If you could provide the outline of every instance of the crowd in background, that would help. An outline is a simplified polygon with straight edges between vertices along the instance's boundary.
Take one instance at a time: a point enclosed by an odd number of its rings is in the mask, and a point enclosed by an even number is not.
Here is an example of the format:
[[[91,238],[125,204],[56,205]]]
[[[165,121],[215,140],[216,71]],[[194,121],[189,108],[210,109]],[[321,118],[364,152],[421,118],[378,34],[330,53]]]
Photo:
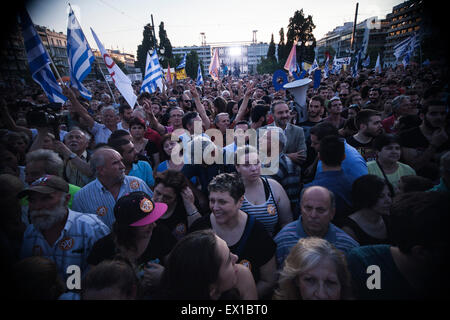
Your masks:
[[[438,63],[425,66],[412,65],[386,69],[381,73],[363,69],[355,79],[346,70],[322,80],[318,89],[309,84],[304,105],[298,104],[292,92],[275,89],[272,75],[224,76],[218,81],[207,79],[199,86],[189,79],[166,83],[162,91],[139,93],[141,83],[135,82],[133,86],[138,97],[136,106],[130,107],[113,85],[98,81],[84,83],[93,95],[91,100],[83,99],[76,90],[63,86],[67,101],[63,106],[51,105],[39,85],[17,81],[1,89],[0,158],[1,253],[3,268],[10,278],[10,297],[18,299],[401,299],[448,298],[448,280],[450,158],[448,92],[448,68]],[[81,285],[69,288],[71,264],[81,269]],[[222,161],[193,163],[196,148]],[[255,129],[257,144],[244,134]],[[210,137],[208,129],[217,129],[220,134]],[[371,268],[379,266],[380,278]]]

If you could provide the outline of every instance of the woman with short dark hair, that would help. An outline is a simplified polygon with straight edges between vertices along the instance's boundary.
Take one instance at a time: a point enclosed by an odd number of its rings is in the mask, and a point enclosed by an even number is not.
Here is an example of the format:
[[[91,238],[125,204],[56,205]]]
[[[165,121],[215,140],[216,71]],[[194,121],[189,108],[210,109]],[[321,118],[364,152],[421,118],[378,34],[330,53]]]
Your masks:
[[[388,187],[384,180],[377,176],[371,174],[362,176],[355,180],[352,186],[352,194],[353,208],[357,211],[338,222],[342,230],[343,230],[362,245],[385,244],[390,242],[387,228],[388,218],[390,207],[392,203],[392,198]]]

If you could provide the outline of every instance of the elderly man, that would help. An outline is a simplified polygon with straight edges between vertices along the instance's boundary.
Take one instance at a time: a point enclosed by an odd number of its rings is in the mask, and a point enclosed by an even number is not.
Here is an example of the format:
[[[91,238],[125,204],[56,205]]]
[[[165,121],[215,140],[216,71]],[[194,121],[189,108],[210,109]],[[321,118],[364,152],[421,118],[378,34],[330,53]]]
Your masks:
[[[216,128],[220,130],[223,136],[225,137],[226,133],[226,131],[230,126],[230,117],[228,113],[222,112],[224,113],[221,113],[217,114],[214,120],[214,124]]]
[[[65,165],[65,175],[68,182],[77,186],[83,187],[94,179],[92,171],[88,163],[89,159],[89,155],[86,149],[89,144],[90,137],[87,133],[80,129],[74,128],[64,138],[64,143],[57,141],[54,142],[55,150],[63,157]]]
[[[29,153],[26,155],[25,182],[30,185],[39,178],[45,175],[55,175],[61,177],[63,176],[64,164],[63,160],[59,157],[57,153],[51,150],[43,149],[39,149]],[[69,190],[68,192],[71,196],[68,203],[68,207],[72,209],[72,203],[75,195],[81,188],[77,186],[69,183]],[[22,221],[27,225],[29,224],[28,211],[28,204],[26,200],[22,208]]]
[[[102,124],[95,121],[84,107],[80,103],[73,92],[70,88],[65,87],[63,90],[64,94],[68,97],[72,104],[72,108],[74,112],[76,112],[85,123],[90,132],[94,135],[95,141],[96,144],[103,143],[107,143],[109,137],[114,130],[120,129],[118,126],[118,119],[115,108],[112,106],[107,106],[101,109],[101,114]]]
[[[282,268],[284,261],[288,255],[291,248],[297,243],[299,239],[309,237],[317,237],[322,238],[330,242],[338,249],[346,253],[353,248],[360,245],[346,233],[331,223],[335,213],[335,203],[333,193],[324,187],[314,186],[303,190],[301,196],[301,214],[299,219],[288,224],[275,236],[274,240],[277,245],[276,255],[278,268]]]
[[[414,114],[413,112],[417,113],[416,106],[413,105],[409,97],[405,95],[400,95],[392,100],[392,107],[393,115],[382,120],[382,124],[384,129],[386,133],[396,133],[397,129],[395,127],[399,118],[402,116],[410,114]]]
[[[267,158],[270,162],[263,161],[262,166],[265,168],[271,168],[271,174],[267,173],[267,177],[271,178],[280,183],[286,192],[291,204],[291,209],[294,214],[298,212],[298,203],[299,201],[298,196],[300,193],[302,185],[301,180],[301,172],[300,167],[296,166],[288,156],[284,153],[282,151],[287,142],[287,139],[282,129],[278,127],[267,127],[267,130],[260,139],[260,150],[266,151]],[[275,148],[279,149],[272,150],[272,143]],[[293,216],[296,220],[298,214]]]
[[[290,115],[290,111],[288,106],[285,101],[281,100],[276,100],[271,106],[271,112],[274,118],[274,125],[284,130],[287,139],[287,143],[282,151],[297,165],[299,165],[306,160],[306,146],[305,141],[304,132],[302,128],[289,123]]]
[[[87,258],[95,242],[110,233],[110,229],[94,215],[88,215],[73,211],[67,207],[70,196],[68,183],[55,175],[46,175],[32,182],[30,188],[19,193],[19,197],[28,196],[31,223],[27,228],[24,234],[21,252],[21,258],[26,258],[32,256],[42,256],[53,260],[56,264],[59,273],[64,280],[68,275],[68,267],[72,265],[78,266],[83,273],[87,268]]]
[[[139,178],[125,175],[125,166],[122,161],[122,156],[115,150],[108,148],[99,148],[93,155],[90,161],[91,168],[95,173],[96,179],[82,188],[74,198],[73,209],[80,212],[89,213],[96,213],[107,226],[110,228],[115,220],[113,210],[115,204],[118,199],[125,194],[135,191],[143,191],[151,196],[153,193],[149,188],[144,181]]]

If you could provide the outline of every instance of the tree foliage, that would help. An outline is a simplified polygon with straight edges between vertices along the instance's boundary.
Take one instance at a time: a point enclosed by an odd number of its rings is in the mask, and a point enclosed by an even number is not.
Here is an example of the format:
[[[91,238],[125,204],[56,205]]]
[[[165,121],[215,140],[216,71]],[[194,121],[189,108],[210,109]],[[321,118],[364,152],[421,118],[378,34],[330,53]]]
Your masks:
[[[286,49],[284,32],[284,28],[281,28],[279,32],[280,38],[280,40],[278,46],[278,60],[280,63],[280,64],[286,61],[288,54],[286,53]]]
[[[276,62],[275,51],[275,45],[274,40],[274,36],[272,33],[271,39],[268,50],[267,54],[267,58],[270,59],[275,60]]]
[[[289,22],[287,34],[286,49],[289,50],[292,48],[294,41],[298,41],[299,46],[297,50],[297,60],[298,62],[302,61],[311,62],[314,60],[314,49],[316,45],[316,40],[312,32],[316,27],[312,20],[312,16],[308,15],[306,19],[302,8],[299,12],[298,9],[294,14],[294,16],[289,19]],[[312,44],[309,46],[304,46],[308,41]]]
[[[142,73],[145,74],[145,68],[147,53],[150,50],[152,50],[156,47],[154,46],[158,47],[157,40],[153,35],[152,26],[148,23],[144,28],[143,34],[143,38],[142,43],[138,46],[137,51],[137,60],[135,63],[136,68],[140,68]]]
[[[186,61],[186,73],[190,78],[195,80],[197,76],[197,73],[199,61],[198,55],[196,51],[192,50],[187,54]]]
[[[160,47],[163,48],[164,48],[164,52],[163,56],[168,59],[173,58],[172,47],[170,40],[168,39],[166,30],[164,28],[164,22],[161,22],[159,26],[159,33]]]

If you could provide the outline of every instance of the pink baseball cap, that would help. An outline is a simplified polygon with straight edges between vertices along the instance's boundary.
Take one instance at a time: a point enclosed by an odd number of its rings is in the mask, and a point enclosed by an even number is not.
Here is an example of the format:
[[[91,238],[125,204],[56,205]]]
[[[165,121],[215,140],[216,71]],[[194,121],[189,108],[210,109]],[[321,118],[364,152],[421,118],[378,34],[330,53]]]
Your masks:
[[[116,220],[119,224],[135,227],[144,226],[148,225],[156,221],[166,212],[168,207],[166,203],[153,202],[147,193],[141,191],[137,191],[125,195],[117,201],[114,207],[114,213]]]

